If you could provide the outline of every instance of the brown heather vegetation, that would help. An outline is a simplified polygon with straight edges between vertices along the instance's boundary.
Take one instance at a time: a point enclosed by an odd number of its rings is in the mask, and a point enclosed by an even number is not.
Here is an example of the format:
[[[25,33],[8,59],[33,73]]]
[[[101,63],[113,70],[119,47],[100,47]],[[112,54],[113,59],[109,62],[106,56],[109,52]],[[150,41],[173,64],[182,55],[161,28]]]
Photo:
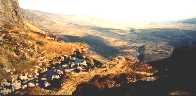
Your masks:
[[[104,67],[91,70],[91,71],[86,72],[74,73],[70,73],[66,75],[70,78],[64,81],[62,88],[61,88],[57,90],[50,90],[40,89],[39,87],[31,88],[30,88],[24,91],[29,95],[60,95],[64,94],[69,95],[73,94],[77,87],[86,82],[91,83],[89,84],[94,84],[100,88],[111,88],[119,86],[122,86],[123,83],[131,84],[131,83],[135,82],[136,79],[140,79],[144,78],[149,75],[147,74],[152,74],[153,70],[151,66],[147,65],[141,65],[136,59],[132,58],[133,59],[121,57],[117,57],[112,60],[108,62],[106,62]],[[119,82],[117,81],[121,79],[121,76],[124,76],[124,78],[128,79],[128,82],[123,82],[125,81]],[[98,80],[97,82],[98,78],[106,78],[99,81]],[[143,72],[143,74],[139,73],[136,72]],[[118,79],[116,79],[117,77]]]
[[[88,47],[84,44],[78,43],[74,43],[64,42],[52,40],[53,38],[47,36],[43,34],[41,35],[40,33],[29,30],[29,32],[24,32],[24,30],[19,28],[11,28],[13,29],[7,28],[10,26],[5,26],[7,27],[1,27],[1,30],[0,35],[2,39],[1,41],[0,39],[0,68],[1,66],[0,70],[2,70],[0,74],[0,79],[7,78],[9,78],[9,74],[6,74],[5,70],[13,70],[13,68],[17,70],[15,71],[20,73],[25,71],[29,71],[30,69],[31,68],[40,62],[40,58],[45,58],[45,62],[46,62],[56,57],[63,55],[70,55],[74,50],[75,49],[86,48]]]

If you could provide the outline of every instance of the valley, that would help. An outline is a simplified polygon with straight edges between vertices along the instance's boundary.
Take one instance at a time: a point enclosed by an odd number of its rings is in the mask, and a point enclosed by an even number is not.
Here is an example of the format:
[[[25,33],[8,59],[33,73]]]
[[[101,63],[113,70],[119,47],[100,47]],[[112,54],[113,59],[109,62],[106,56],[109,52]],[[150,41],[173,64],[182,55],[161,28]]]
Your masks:
[[[18,0],[0,0],[0,83],[0,95],[62,95],[85,96],[168,96],[195,96],[196,94],[195,78],[194,77],[195,69],[194,65],[196,61],[195,59],[196,51],[196,29],[195,18],[183,20],[177,22],[159,23],[145,23],[135,24],[130,22],[125,24],[112,22],[101,18],[77,16],[71,15],[64,15],[51,13],[34,10],[20,8]]]

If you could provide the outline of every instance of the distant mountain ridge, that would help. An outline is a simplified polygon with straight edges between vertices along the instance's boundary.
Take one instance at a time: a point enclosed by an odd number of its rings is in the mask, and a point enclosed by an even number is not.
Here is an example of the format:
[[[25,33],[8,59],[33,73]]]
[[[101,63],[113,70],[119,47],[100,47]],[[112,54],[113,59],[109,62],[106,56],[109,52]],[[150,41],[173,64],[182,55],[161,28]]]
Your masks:
[[[190,18],[192,19],[188,19],[181,21],[184,23],[192,24],[196,24],[196,18]]]

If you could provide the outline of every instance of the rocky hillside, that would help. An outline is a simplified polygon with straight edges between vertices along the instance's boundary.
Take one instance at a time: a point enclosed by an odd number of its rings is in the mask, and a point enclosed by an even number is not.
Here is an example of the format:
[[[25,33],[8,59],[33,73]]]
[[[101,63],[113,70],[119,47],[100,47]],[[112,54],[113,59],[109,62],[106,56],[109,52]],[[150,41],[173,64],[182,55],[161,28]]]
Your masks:
[[[21,8],[20,10],[18,0],[0,0],[0,25],[2,26],[8,24],[14,26],[20,26],[20,28],[22,24],[23,26],[23,16],[21,14]]]
[[[27,28],[25,27],[27,23],[24,22],[24,19],[18,4],[18,0],[0,0],[0,13],[1,11],[0,18],[0,71],[1,69],[0,77],[0,81],[4,79],[11,79],[12,75],[16,75],[25,72],[33,72],[35,66],[40,64],[41,63],[47,64],[49,60],[62,55],[67,55],[72,54],[72,53],[75,49],[86,48],[88,47],[84,44],[80,43],[72,43],[53,40],[55,39],[46,35],[48,34],[43,34],[38,32],[34,30],[36,27],[31,27]]]

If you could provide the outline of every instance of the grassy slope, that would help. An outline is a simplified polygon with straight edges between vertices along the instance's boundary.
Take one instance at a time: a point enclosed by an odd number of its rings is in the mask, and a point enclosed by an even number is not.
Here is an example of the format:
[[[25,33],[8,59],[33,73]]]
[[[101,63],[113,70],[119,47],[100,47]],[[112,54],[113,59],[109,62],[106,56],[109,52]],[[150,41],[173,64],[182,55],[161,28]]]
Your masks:
[[[40,58],[45,58],[46,62],[47,61],[61,55],[67,55],[71,54],[73,50],[79,48],[77,49],[83,48],[87,48],[88,47],[84,44],[80,43],[73,43],[57,41],[53,40],[45,35],[34,32],[36,27],[29,27],[29,32],[24,32],[24,30],[23,29],[15,28],[9,28],[9,26],[2,26],[4,27],[0,27],[1,30],[0,35],[1,38],[0,43],[0,69],[1,71],[0,76],[0,80],[3,78],[9,78],[9,74],[10,75],[6,70],[13,70],[14,68],[16,69],[16,73],[20,73],[26,71],[30,71],[28,70],[39,63]],[[37,29],[36,29],[37,31],[39,30]]]

